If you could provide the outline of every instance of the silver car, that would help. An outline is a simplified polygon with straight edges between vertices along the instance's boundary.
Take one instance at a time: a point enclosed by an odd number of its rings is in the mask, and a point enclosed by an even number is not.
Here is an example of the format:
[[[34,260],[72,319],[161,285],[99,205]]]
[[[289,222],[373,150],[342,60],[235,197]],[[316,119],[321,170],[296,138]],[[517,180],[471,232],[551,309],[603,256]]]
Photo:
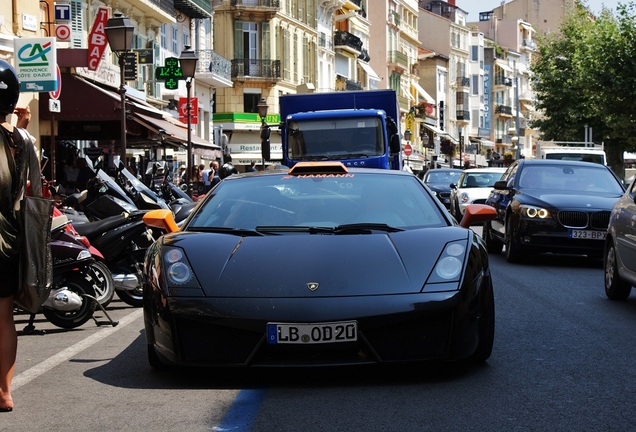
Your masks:
[[[623,300],[627,299],[631,291],[632,286],[636,285],[636,223],[636,182],[632,182],[623,195],[615,204],[611,213],[604,250],[604,278],[605,292],[608,298],[615,300]]]

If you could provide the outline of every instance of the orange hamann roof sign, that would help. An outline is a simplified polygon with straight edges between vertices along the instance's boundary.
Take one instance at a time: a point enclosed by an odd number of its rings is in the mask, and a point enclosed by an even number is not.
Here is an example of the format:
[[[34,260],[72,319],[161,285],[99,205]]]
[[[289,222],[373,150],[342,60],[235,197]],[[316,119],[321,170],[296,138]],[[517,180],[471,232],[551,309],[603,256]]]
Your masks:
[[[322,176],[327,175],[339,175],[348,174],[348,169],[341,162],[335,161],[331,161],[327,162],[300,162],[296,164],[289,170],[288,174],[294,176],[318,175]]]

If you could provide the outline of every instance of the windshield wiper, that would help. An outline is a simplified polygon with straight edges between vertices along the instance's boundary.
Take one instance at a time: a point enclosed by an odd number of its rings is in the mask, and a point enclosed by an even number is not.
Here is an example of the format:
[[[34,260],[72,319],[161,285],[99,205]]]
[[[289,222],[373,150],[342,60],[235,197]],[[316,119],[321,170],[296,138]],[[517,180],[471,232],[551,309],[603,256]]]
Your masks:
[[[337,234],[342,233],[351,233],[365,231],[376,231],[397,232],[404,231],[403,229],[391,226],[386,224],[380,223],[354,223],[350,224],[345,224],[339,225],[333,228],[333,232]]]
[[[199,232],[220,233],[224,233],[234,235],[246,237],[251,236],[261,236],[265,235],[257,230],[242,229],[240,228],[218,227],[189,227],[186,231]]]
[[[286,233],[284,232],[293,233],[305,232],[311,234],[369,234],[373,231],[398,232],[403,231],[402,229],[379,223],[356,223],[352,224],[343,224],[335,227],[313,226],[257,226],[255,230],[262,233]]]

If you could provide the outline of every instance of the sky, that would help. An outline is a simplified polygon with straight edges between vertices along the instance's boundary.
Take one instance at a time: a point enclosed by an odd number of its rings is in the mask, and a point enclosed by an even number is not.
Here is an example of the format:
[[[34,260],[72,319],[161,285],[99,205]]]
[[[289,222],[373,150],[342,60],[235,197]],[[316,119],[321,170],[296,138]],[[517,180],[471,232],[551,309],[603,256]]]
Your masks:
[[[491,10],[501,5],[502,0],[456,0],[456,5],[463,10],[468,12],[468,21],[478,21],[479,17],[479,12],[483,12]],[[587,0],[586,3],[593,13],[598,14],[604,6],[610,9],[614,10],[619,3],[624,4],[629,2],[629,0]],[[510,0],[506,0],[507,3]]]

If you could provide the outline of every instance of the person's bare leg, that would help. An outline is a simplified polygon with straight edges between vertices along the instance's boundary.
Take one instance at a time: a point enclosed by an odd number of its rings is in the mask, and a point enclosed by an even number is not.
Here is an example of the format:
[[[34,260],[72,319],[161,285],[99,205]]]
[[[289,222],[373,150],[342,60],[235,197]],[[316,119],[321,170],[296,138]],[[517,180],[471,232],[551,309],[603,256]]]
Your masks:
[[[6,410],[13,407],[13,401],[11,395],[11,383],[13,376],[17,350],[17,334],[13,316],[13,297],[0,298],[0,410]]]

